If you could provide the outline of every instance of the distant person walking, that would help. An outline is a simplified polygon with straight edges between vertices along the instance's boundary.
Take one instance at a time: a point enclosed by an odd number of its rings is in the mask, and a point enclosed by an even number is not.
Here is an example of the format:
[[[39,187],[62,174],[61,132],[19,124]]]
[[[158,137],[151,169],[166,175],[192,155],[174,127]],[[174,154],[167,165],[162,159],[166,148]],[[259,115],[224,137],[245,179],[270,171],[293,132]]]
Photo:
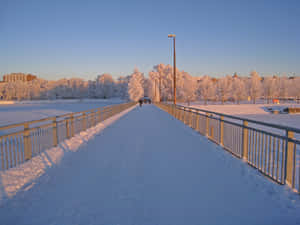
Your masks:
[[[140,99],[139,102],[140,107],[142,107],[143,101],[144,100]]]

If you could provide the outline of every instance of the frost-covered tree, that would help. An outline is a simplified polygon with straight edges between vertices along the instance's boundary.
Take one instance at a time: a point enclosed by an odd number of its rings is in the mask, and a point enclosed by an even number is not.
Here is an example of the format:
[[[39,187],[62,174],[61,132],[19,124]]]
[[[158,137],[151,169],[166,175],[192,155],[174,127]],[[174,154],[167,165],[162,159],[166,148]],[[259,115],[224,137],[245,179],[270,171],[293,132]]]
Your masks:
[[[243,79],[237,76],[234,76],[232,80],[232,98],[239,104],[241,100],[245,99],[247,95],[246,92],[246,87],[245,83]]]
[[[119,77],[117,83],[117,92],[116,96],[118,96],[123,99],[127,99],[129,98],[128,91],[128,85],[130,80],[130,76],[125,76],[127,77]]]
[[[276,77],[272,77],[274,76],[270,77],[264,77],[262,85],[263,86],[263,90],[264,98],[267,99],[267,103],[269,104],[271,99],[272,100],[275,96],[276,92],[278,89],[277,83],[276,81]]]
[[[199,80],[198,81],[197,89],[197,93],[200,99],[204,100],[204,103],[206,106],[208,99],[213,98],[215,97],[216,91],[216,87],[213,82],[211,78],[212,77],[210,77],[206,75]]]
[[[279,92],[279,97],[284,99],[288,97],[288,81],[287,77],[280,77],[279,80],[279,86],[278,84]]]
[[[131,76],[128,86],[128,93],[130,100],[134,101],[138,101],[140,98],[144,96],[144,77],[142,73],[137,69],[136,68]]]
[[[168,65],[160,64],[155,66],[154,67],[154,71],[158,72],[159,76],[159,87],[160,99],[163,100],[172,100],[173,98],[173,70],[172,66]]]
[[[232,80],[231,76],[225,76],[227,77],[223,77],[219,79],[218,78],[217,84],[217,88],[216,93],[218,97],[219,101],[221,101],[223,105],[225,101],[228,100],[231,95],[232,87]]]
[[[105,99],[113,97],[114,91],[114,85],[115,83],[111,75],[109,74],[104,74],[99,76],[98,76],[96,80],[96,96],[100,98],[104,98]]]
[[[251,98],[254,104],[256,103],[256,99],[261,96],[261,78],[256,71],[252,71],[250,74],[250,78],[249,91]]]
[[[189,106],[190,102],[196,100],[196,96],[197,80],[193,77],[187,73],[185,72],[181,72],[180,74],[182,78],[183,82],[182,86],[179,86],[179,90],[182,94],[182,98],[179,94],[179,97],[184,101],[188,103]]]
[[[150,73],[149,71],[149,82],[150,80],[148,91],[149,89],[149,97],[155,102],[159,102],[160,100],[159,82],[160,80],[159,73],[155,71],[151,71]]]

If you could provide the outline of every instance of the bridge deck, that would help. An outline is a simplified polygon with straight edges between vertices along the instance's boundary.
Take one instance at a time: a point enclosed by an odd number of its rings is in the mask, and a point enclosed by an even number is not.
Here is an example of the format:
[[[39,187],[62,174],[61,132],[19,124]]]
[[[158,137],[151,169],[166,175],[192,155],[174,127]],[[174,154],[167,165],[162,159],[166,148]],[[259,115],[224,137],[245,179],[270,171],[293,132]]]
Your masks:
[[[289,198],[292,194],[281,186],[276,185],[245,164],[167,114],[154,106],[147,105],[135,109],[113,124],[86,144],[81,150],[66,157],[59,165],[49,170],[47,174],[38,179],[31,189],[21,192],[0,208],[0,224],[66,224],[148,225],[233,224],[295,224],[299,217],[299,201],[295,203]]]

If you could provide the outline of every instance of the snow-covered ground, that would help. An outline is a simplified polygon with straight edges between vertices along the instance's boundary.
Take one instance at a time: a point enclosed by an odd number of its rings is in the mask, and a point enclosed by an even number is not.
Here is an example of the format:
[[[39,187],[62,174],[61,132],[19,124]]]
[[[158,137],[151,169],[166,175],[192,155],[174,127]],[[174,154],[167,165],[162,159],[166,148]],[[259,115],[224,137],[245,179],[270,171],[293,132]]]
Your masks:
[[[28,121],[41,119],[42,118],[64,114],[72,112],[77,112],[96,108],[114,104],[119,104],[125,101],[118,99],[106,99],[108,100],[100,99],[84,99],[82,100],[58,100],[30,101],[14,102],[14,104],[0,104],[0,126]]]
[[[140,108],[136,108],[119,120],[92,138],[87,144],[84,136],[71,139],[69,143],[64,143],[59,146],[60,150],[52,149],[43,156],[41,163],[46,169],[42,176],[38,176],[24,184],[22,180],[15,179],[15,175],[20,168],[22,173],[27,170],[30,172],[31,161],[21,166],[1,173],[0,180],[0,189],[6,196],[0,207],[0,224],[93,224],[148,225],[219,224],[250,224],[262,224],[266,225],[287,224],[300,224],[300,196],[292,192],[288,187],[279,185],[267,179],[254,169],[225,151],[166,113],[151,105],[147,105]],[[66,152],[77,142],[84,142],[76,151],[56,161],[52,159],[51,151]],[[19,191],[13,191],[8,194],[6,185],[8,180],[11,188],[15,187]]]
[[[204,105],[196,103],[191,103],[190,107],[198,108],[211,111],[225,114],[232,115],[244,118],[252,119],[260,121],[265,122],[282,125],[298,128],[300,129],[300,114],[273,114],[267,109],[269,108],[280,109],[288,107],[300,107],[300,104],[283,104],[279,105],[265,104],[244,104],[236,105],[238,104],[212,105]],[[181,105],[187,105],[186,103]]]

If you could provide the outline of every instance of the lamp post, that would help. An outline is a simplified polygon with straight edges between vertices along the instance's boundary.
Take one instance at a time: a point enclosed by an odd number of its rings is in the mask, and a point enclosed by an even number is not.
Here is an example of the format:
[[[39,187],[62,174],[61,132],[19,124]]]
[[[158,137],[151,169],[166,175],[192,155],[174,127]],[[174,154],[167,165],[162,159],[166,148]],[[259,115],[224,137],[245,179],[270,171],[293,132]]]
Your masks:
[[[173,90],[174,100],[173,98],[174,102],[174,105],[176,105],[176,56],[175,43],[175,39],[176,35],[174,34],[170,34],[169,33],[168,38],[173,38],[173,44],[174,52],[173,61],[174,59],[173,64],[173,82],[174,82],[173,86]]]

